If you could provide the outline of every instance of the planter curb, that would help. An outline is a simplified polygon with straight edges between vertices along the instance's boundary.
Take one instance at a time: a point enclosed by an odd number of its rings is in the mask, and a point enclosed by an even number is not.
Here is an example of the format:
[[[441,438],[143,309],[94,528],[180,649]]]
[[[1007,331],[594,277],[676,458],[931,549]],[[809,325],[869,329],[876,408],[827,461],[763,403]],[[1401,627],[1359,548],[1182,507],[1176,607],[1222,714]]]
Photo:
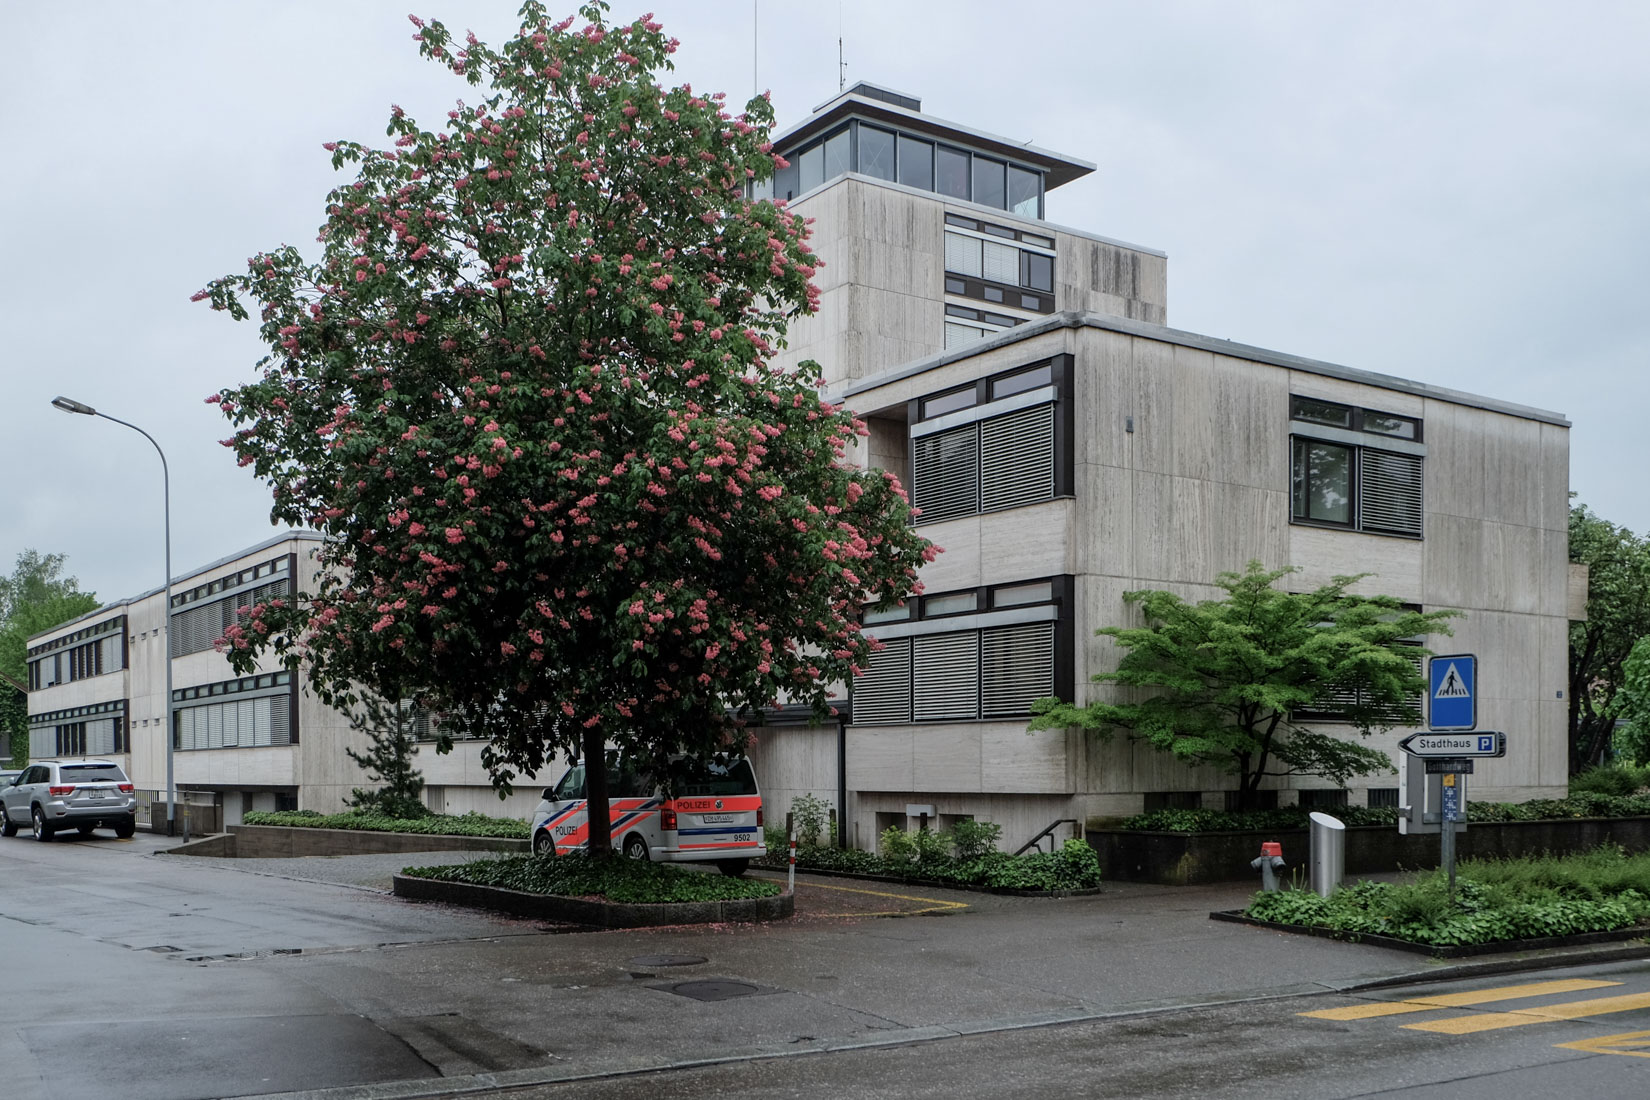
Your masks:
[[[699,923],[752,922],[786,919],[794,913],[794,895],[783,894],[762,898],[683,903],[627,904],[543,894],[396,874],[393,879],[393,894],[411,900],[442,902],[508,913],[512,915],[610,929]]]
[[[1497,941],[1468,945],[1438,945],[1419,943],[1376,934],[1342,932],[1324,927],[1275,922],[1249,917],[1240,910],[1211,911],[1210,919],[1302,935],[1450,959],[1530,951],[1546,951],[1558,948],[1618,943],[1650,937],[1650,927],[1644,926],[1569,936]],[[1650,953],[1650,945],[1646,945],[1645,953]]]

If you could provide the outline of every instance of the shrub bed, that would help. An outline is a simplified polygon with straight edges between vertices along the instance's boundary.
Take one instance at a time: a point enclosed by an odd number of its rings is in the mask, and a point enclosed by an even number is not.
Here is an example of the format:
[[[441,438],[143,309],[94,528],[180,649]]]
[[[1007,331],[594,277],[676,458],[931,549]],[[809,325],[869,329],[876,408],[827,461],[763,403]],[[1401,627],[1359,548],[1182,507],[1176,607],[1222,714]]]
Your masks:
[[[525,839],[529,836],[529,824],[518,820],[494,818],[474,813],[458,816],[435,815],[419,818],[396,818],[374,813],[350,812],[325,816],[314,811],[282,811],[278,812],[254,812],[244,815],[243,824],[252,825],[461,836],[494,837]]]
[[[1650,794],[1618,795],[1583,791],[1562,799],[1539,799],[1520,803],[1468,802],[1468,821],[1485,823],[1590,818],[1650,817]],[[1125,819],[1120,828],[1129,831],[1202,832],[1308,828],[1309,808],[1291,807],[1278,809],[1230,812],[1206,809],[1183,809],[1151,811]],[[1348,807],[1323,810],[1347,825],[1396,825],[1398,811],[1392,807]]]
[[[579,853],[549,859],[530,856],[475,860],[468,863],[403,869],[404,876],[499,888],[535,894],[603,899],[622,904],[655,904],[705,902],[771,897],[783,892],[780,884],[767,880],[728,877],[686,870],[672,865],[617,858],[590,860]]]
[[[797,852],[797,868],[994,890],[1052,892],[1095,888],[1102,882],[1097,852],[1085,841],[1068,839],[1060,850],[1015,856],[993,849],[1001,829],[996,825],[963,821],[955,832],[906,832],[894,828],[882,833],[880,854],[799,842]],[[774,868],[785,868],[788,858],[787,842],[777,830],[768,839],[769,854],[760,864]]]
[[[1325,899],[1306,889],[1257,894],[1243,914],[1253,919],[1325,929],[1341,937],[1383,936],[1418,944],[1446,947],[1564,936],[1629,928],[1650,922],[1650,852],[1628,855],[1618,848],[1603,847],[1587,853],[1563,857],[1539,856],[1499,860],[1468,860],[1460,863],[1454,903],[1447,896],[1447,879],[1442,871],[1426,872],[1405,883],[1361,882],[1338,890]]]

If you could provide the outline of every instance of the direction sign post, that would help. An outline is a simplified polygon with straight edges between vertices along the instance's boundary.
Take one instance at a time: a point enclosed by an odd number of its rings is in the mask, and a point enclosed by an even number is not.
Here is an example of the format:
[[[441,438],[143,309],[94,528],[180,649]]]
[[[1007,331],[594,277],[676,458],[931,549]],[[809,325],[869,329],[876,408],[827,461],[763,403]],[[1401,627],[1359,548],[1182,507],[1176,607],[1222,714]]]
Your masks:
[[[1428,732],[1414,734],[1400,742],[1400,747],[1412,758],[1424,760],[1429,782],[1433,774],[1439,774],[1441,860],[1447,872],[1448,897],[1453,904],[1456,875],[1456,825],[1465,821],[1465,775],[1472,770],[1472,759],[1505,757],[1506,734],[1492,731],[1477,732],[1477,658],[1472,653],[1430,657],[1428,672]]]

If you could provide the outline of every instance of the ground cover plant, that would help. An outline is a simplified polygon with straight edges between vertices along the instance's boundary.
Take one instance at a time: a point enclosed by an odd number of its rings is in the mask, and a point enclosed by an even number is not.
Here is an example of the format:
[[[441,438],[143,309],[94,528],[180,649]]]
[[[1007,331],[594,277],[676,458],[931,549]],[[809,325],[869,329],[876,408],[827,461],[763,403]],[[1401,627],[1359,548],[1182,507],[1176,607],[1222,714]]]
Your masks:
[[[1302,888],[1256,895],[1244,913],[1253,918],[1326,929],[1344,938],[1379,935],[1435,946],[1459,946],[1617,930],[1650,923],[1650,853],[1627,854],[1618,847],[1605,846],[1586,853],[1561,857],[1548,855],[1460,862],[1453,902],[1442,870],[1420,873],[1406,883],[1362,882],[1336,890],[1327,899]]]
[[[798,842],[797,868],[1003,890],[1059,891],[1099,887],[1102,877],[1097,854],[1084,840],[1069,840],[1055,852],[1035,852],[1017,856],[994,849],[1001,832],[1000,825],[966,820],[950,831],[927,830],[911,833],[893,827],[881,834],[878,853]],[[788,842],[780,829],[771,829],[768,838],[769,855],[760,864],[780,868],[788,861]]]
[[[278,812],[254,812],[244,815],[243,823],[249,825],[275,826],[482,837],[494,837],[528,839],[530,825],[517,819],[496,818],[474,813],[462,815],[433,815],[417,818],[402,818],[367,812],[350,812],[325,816],[314,811],[282,811]]]
[[[671,865],[616,858],[588,858],[579,853],[548,859],[529,856],[477,860],[461,864],[405,868],[404,876],[509,889],[530,893],[571,897],[599,897],[615,903],[638,904],[682,903],[760,898],[778,895],[783,887],[775,881],[708,874]]]
[[[1520,803],[1468,802],[1468,823],[1650,816],[1650,793],[1617,795],[1589,790],[1575,791],[1572,783],[1573,794],[1563,799],[1537,799]],[[1209,832],[1308,828],[1309,807],[1288,807],[1270,810],[1226,811],[1203,809],[1173,809],[1153,811],[1124,819],[1120,828],[1133,831]],[[1324,811],[1347,825],[1396,825],[1396,807],[1348,807],[1331,808]]]

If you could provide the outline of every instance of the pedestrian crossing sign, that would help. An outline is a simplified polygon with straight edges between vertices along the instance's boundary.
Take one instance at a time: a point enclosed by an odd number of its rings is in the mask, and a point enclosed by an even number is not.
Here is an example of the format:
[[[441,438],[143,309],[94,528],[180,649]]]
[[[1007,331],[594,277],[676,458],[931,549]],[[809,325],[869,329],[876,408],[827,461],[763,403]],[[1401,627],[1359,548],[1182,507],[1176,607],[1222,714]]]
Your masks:
[[[1429,669],[1429,728],[1434,731],[1447,730],[1473,730],[1476,725],[1476,656],[1468,654],[1431,657]]]

